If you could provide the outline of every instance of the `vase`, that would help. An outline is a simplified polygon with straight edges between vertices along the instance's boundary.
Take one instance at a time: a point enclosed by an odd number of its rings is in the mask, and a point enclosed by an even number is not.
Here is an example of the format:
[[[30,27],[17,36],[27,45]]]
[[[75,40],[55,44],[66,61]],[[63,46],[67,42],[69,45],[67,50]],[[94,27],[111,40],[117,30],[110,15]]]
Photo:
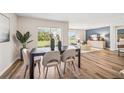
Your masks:
[[[55,40],[53,39],[51,39],[51,44],[50,44],[52,52],[53,50],[54,52],[55,44]]]
[[[62,47],[61,41],[58,41],[58,50],[61,51],[61,47]]]
[[[25,48],[21,48],[20,51],[20,60],[23,61],[23,57],[22,50]]]
[[[26,43],[24,43],[23,42],[22,47],[20,50],[20,60],[23,61],[23,55],[22,50],[26,48]]]

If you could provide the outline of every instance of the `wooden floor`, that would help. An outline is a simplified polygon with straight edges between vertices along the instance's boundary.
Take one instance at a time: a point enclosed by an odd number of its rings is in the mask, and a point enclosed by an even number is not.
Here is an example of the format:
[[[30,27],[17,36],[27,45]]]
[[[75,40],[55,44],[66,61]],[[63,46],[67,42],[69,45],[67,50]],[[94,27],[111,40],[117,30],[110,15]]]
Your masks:
[[[65,79],[117,79],[122,78],[120,74],[119,73],[120,70],[124,69],[124,56],[118,57],[116,52],[112,52],[107,50],[101,50],[99,51],[93,52],[81,54],[81,67],[80,69],[76,68],[76,70],[75,72],[72,68],[70,69],[66,69],[66,72],[63,77]],[[17,79],[23,79],[24,77],[24,69],[25,71],[23,64],[23,62],[19,61],[17,65],[15,65],[15,66],[11,72],[12,73],[10,73],[4,78]],[[59,76],[57,72],[56,68],[51,68],[48,70],[48,74],[47,78],[50,79],[58,79],[59,77]],[[43,68],[41,65],[41,74],[39,77],[38,68],[39,67],[35,66],[35,79],[43,79],[43,72],[42,68]],[[29,76],[29,73],[27,73],[26,77],[28,80]],[[61,68],[63,72],[63,63],[61,67]]]

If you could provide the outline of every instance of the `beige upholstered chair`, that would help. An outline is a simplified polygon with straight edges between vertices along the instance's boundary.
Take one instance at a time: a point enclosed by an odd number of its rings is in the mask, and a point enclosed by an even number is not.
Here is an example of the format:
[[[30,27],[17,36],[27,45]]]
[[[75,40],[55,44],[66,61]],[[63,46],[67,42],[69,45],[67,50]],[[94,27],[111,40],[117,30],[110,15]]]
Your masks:
[[[72,65],[74,69],[75,70],[76,70],[75,66],[75,62],[76,50],[74,49],[68,49],[70,50],[66,50],[62,55],[62,60],[64,63],[64,72],[65,74],[66,65],[67,63],[72,64]]]
[[[121,56],[121,53],[124,53],[124,41],[120,40],[119,41],[118,43],[117,41],[118,52],[118,56]]]
[[[44,55],[42,63],[43,67],[43,71],[44,73],[46,67],[45,79],[47,76],[48,68],[51,67],[55,66],[56,68],[57,66],[57,70],[60,77],[61,79],[62,74],[61,76],[61,72],[60,67],[59,67],[61,62],[60,57],[60,52],[56,51],[50,51],[52,52],[48,52]]]
[[[26,48],[22,50],[23,57],[25,68],[24,79],[26,75],[26,73],[30,65],[30,61],[28,48],[27,50]],[[34,63],[37,64],[38,64],[39,72],[39,76],[40,74],[40,57],[36,57],[35,59],[34,57]]]
[[[120,77],[124,79],[124,69],[122,70],[121,70],[119,74],[122,76]]]

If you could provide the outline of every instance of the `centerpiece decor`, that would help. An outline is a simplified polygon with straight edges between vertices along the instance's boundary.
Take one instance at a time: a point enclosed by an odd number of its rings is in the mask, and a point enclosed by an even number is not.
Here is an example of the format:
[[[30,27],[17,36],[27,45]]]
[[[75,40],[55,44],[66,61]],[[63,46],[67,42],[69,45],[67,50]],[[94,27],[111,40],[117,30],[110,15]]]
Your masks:
[[[53,35],[54,34],[50,34],[50,39],[51,37],[50,44],[51,50],[54,51],[55,45],[55,41]]]
[[[62,44],[60,38],[59,34],[58,36],[57,34],[58,46],[58,50],[61,51]]]

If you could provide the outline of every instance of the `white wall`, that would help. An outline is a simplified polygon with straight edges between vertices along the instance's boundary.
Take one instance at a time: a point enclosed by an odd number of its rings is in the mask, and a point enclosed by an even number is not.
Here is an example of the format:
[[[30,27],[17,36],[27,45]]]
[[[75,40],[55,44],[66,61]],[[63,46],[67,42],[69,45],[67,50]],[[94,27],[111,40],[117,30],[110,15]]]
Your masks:
[[[12,62],[16,62],[15,61],[18,56],[18,51],[17,53],[18,49],[18,48],[15,44],[16,41],[14,39],[15,32],[16,30],[17,22],[17,18],[15,14],[9,14],[5,13],[4,15],[8,17],[9,19],[10,17],[10,41],[9,42],[1,43],[0,44],[0,75],[14,63]]]
[[[83,30],[83,41],[86,41],[86,30]]]
[[[113,50],[111,51],[116,50],[116,26],[110,26],[110,50]]]
[[[30,49],[36,47],[37,47],[38,34],[37,36],[38,32],[37,28],[40,27],[56,27],[61,28],[63,32],[62,31],[62,35],[63,39],[62,37],[63,45],[67,45],[68,43],[68,26],[69,26],[68,22],[60,21],[48,20],[44,19],[40,19],[25,17],[18,17],[18,30],[22,32],[30,31],[31,35],[32,33],[31,39],[34,41],[32,42],[28,45],[29,50]]]

